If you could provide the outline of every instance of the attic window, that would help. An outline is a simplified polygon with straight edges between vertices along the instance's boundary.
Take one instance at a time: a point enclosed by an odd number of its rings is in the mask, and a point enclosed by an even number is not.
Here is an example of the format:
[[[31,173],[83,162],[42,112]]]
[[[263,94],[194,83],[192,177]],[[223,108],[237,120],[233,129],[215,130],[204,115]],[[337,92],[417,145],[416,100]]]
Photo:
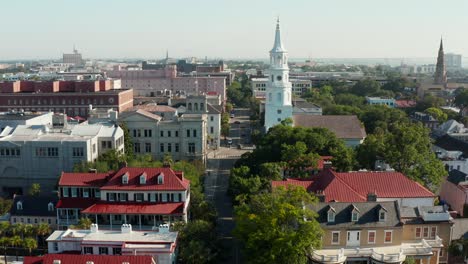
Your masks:
[[[379,211],[379,221],[385,221],[386,219],[386,211],[387,211],[386,209],[382,207]]]
[[[352,212],[352,217],[351,221],[353,222],[357,222],[359,218],[359,212],[355,211]]]
[[[164,174],[162,173],[160,173],[157,179],[157,183],[160,184],[164,184]]]
[[[142,184],[146,184],[146,173],[145,172],[141,174],[139,180],[141,185]]]
[[[54,204],[51,202],[49,202],[48,207],[48,211],[54,211]]]
[[[126,172],[122,177],[122,184],[128,184],[128,179],[129,181],[128,175]]]
[[[17,210],[23,210],[22,202],[20,201],[18,201],[16,205],[17,206]]]
[[[336,216],[335,209],[332,207],[330,207],[329,211],[328,209],[327,219],[329,223],[331,223],[335,222],[335,214]]]

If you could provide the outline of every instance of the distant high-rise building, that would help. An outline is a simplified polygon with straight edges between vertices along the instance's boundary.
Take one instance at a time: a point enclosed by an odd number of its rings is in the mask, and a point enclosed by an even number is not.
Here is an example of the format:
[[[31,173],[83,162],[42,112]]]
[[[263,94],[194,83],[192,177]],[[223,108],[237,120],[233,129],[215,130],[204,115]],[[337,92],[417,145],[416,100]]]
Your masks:
[[[287,118],[292,118],[293,112],[291,93],[292,93],[292,85],[289,79],[289,72],[287,51],[283,46],[281,39],[279,19],[278,19],[276,27],[274,46],[270,52],[270,66],[269,73],[270,71],[269,82],[266,88],[265,117],[265,128],[266,130],[280,123]]]
[[[436,67],[436,71],[434,77],[434,84],[436,84],[445,85],[447,82],[447,78],[445,62],[444,58],[443,43],[441,38],[437,61]]]
[[[82,56],[80,52],[79,54],[78,51],[74,48],[72,54],[63,54],[63,63],[72,64],[76,66],[79,66],[83,64]]]
[[[447,53],[445,55],[445,60],[446,66],[449,70],[452,69],[458,69],[462,68],[462,56],[461,54]]]

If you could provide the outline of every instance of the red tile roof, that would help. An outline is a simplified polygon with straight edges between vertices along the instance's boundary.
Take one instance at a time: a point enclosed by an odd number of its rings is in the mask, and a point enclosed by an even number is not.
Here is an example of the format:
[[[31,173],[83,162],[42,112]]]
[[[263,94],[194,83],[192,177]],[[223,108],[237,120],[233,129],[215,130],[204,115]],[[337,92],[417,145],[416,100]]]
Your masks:
[[[97,203],[89,207],[82,211],[82,213],[89,214],[106,214],[110,213],[115,214],[159,214],[166,215],[183,214],[184,204],[183,202],[175,203],[138,203],[134,202],[120,203],[107,203],[103,202],[101,203]]]
[[[187,190],[190,184],[190,181],[182,177],[180,178],[175,174],[178,173],[169,168],[131,168],[127,167],[121,169],[113,175],[101,189],[102,190],[163,190],[172,191],[176,190],[180,191]],[[146,172],[146,184],[139,184],[139,176]],[[122,176],[127,173],[129,177],[128,184],[122,184]],[[164,175],[163,180],[163,184],[158,184],[157,179],[160,174]]]
[[[80,186],[99,187],[103,185],[106,181],[106,177],[110,175],[113,172],[105,173],[77,173],[73,172],[69,173],[63,171],[59,181],[59,186]]]
[[[272,181],[272,187],[292,185],[302,186],[310,192],[323,192],[326,202],[334,201],[347,202],[367,201],[367,194],[372,192],[376,193],[378,198],[407,198],[430,197],[436,196],[427,189],[418,183],[411,180],[399,172],[357,172],[339,173],[326,168],[325,170],[312,178],[307,180],[299,179],[288,179],[285,181]]]
[[[396,100],[395,103],[396,103],[396,107],[401,108],[407,108],[414,107],[416,105],[416,101],[412,100]]]
[[[64,198],[62,197],[58,202],[56,206],[58,208],[74,208],[83,209],[88,207],[96,203],[100,199],[88,198]]]
[[[129,255],[125,256],[115,255],[86,255],[64,254],[48,254],[38,257],[33,257],[25,256],[23,263],[26,264],[53,264],[54,260],[60,260],[64,264],[85,264],[89,261],[91,261],[95,264],[111,264],[128,262],[130,264],[152,264],[157,262],[150,256],[139,256]]]

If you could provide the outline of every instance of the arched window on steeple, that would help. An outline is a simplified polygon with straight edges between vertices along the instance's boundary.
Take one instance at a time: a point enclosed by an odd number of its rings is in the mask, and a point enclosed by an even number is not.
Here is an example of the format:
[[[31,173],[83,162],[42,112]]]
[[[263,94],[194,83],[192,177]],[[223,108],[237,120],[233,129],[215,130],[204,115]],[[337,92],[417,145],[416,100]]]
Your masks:
[[[280,102],[282,101],[282,96],[280,91],[278,94],[277,92],[277,101]]]

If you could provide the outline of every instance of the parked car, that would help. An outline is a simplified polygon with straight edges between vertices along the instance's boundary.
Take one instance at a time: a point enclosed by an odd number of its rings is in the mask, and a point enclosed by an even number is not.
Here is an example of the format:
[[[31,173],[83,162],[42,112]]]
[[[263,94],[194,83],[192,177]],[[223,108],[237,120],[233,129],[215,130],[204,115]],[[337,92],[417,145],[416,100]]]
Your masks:
[[[230,118],[234,118],[235,116],[236,115],[232,114],[231,113]]]
[[[240,121],[236,121],[233,123],[237,124],[240,124]]]

